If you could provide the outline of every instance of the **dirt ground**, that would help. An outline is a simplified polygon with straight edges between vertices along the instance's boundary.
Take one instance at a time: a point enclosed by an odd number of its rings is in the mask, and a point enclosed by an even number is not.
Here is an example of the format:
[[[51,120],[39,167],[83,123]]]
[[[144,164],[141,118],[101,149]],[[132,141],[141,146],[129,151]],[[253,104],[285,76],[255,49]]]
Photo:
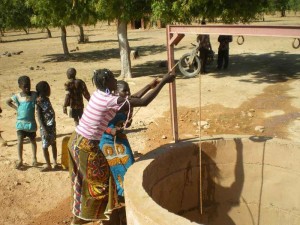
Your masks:
[[[85,27],[85,31],[89,38],[89,42],[85,44],[78,44],[78,31],[76,27],[68,27],[68,45],[72,55],[70,59],[63,58],[59,29],[52,29],[53,38],[47,39],[46,34],[34,29],[27,36],[21,32],[7,32],[0,43],[0,85],[2,114],[0,120],[0,129],[8,145],[0,148],[0,169],[1,173],[0,194],[0,202],[1,208],[0,225],[38,225],[69,224],[71,219],[70,204],[70,181],[68,171],[62,170],[43,173],[39,170],[44,164],[39,133],[37,139],[39,168],[31,167],[31,148],[27,141],[24,146],[24,160],[27,166],[22,172],[13,168],[17,158],[15,122],[17,113],[4,103],[13,93],[19,92],[17,78],[24,74],[30,76],[33,90],[37,82],[45,80],[50,83],[52,90],[51,101],[56,112],[58,153],[60,162],[62,138],[74,131],[74,122],[63,113],[63,109],[65,73],[68,67],[75,67],[79,78],[86,81],[89,91],[96,90],[91,81],[93,69],[110,68],[117,76],[120,71],[118,44],[115,26],[108,26],[104,23],[100,23],[93,27]],[[209,66],[207,75],[187,79],[178,72],[176,84],[179,130],[179,138],[184,139],[214,135],[231,134],[263,135],[299,141],[300,133],[300,99],[299,94],[300,80],[300,50],[292,48],[292,38],[270,37],[254,37],[246,36],[244,45],[238,45],[236,36],[230,46],[230,65],[228,70],[216,71],[216,54],[214,63]],[[133,151],[144,154],[161,145],[172,141],[169,95],[169,89],[167,84],[158,96],[148,107],[136,109],[132,125],[127,131]],[[134,93],[157,76],[167,73],[167,68],[162,66],[167,57],[166,48],[166,29],[152,29],[147,30],[129,30],[128,35],[131,47],[138,49],[140,57],[132,61],[134,79],[127,79]],[[300,25],[300,16],[292,14],[283,19],[278,16],[266,17],[265,21],[254,23],[261,25]],[[181,55],[191,50],[191,43],[195,43],[196,36],[188,35],[175,47],[175,59],[179,59]],[[217,53],[217,36],[211,35],[213,50]],[[13,54],[9,57],[3,54],[21,52],[20,54]],[[199,135],[199,124],[202,128]]]

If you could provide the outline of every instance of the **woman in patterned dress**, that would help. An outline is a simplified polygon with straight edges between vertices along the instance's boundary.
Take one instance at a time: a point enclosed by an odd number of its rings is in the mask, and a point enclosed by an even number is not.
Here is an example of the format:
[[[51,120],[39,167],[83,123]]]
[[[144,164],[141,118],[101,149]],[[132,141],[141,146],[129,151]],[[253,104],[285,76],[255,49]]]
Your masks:
[[[121,110],[128,111],[131,107],[148,105],[157,95],[166,83],[172,82],[176,76],[166,74],[158,85],[150,92],[142,98],[137,98],[127,99],[120,96],[116,96],[111,93],[117,89],[117,81],[111,71],[107,69],[100,70],[95,70],[92,80],[97,89],[92,95],[75,130],[72,135],[68,144],[69,152],[69,164],[72,189],[72,197],[73,201],[72,208],[73,218],[72,225],[86,223],[99,220],[103,221],[108,220],[112,209],[118,206],[118,202],[115,182],[111,174],[108,162],[99,147],[100,140],[110,120],[113,119],[117,112]]]

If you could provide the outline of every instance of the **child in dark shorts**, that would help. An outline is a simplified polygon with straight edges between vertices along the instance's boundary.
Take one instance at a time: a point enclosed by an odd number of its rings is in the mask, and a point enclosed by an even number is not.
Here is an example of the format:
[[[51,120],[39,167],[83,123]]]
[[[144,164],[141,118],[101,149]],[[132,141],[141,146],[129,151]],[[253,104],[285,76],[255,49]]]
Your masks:
[[[21,76],[18,80],[18,84],[22,92],[15,94],[9,99],[6,101],[7,105],[17,110],[17,120],[16,125],[18,141],[18,157],[19,159],[16,163],[16,169],[21,169],[23,165],[23,144],[24,138],[28,137],[30,141],[32,149],[33,157],[32,165],[37,167],[37,159],[36,154],[37,150],[36,139],[36,135],[37,125],[35,119],[35,105],[37,96],[35,91],[30,91],[31,85],[29,76]]]
[[[49,97],[51,93],[50,85],[45,81],[40,81],[36,86],[37,95],[38,95],[36,106],[37,106],[37,114],[40,125],[40,129],[42,142],[42,146],[45,160],[46,162],[46,166],[40,170],[44,172],[52,170],[48,149],[50,145],[52,148],[53,164],[53,168],[56,169],[58,168],[57,163],[57,156],[56,133],[56,128],[55,113],[50,101]]]
[[[81,117],[83,113],[84,105],[83,100],[83,96],[88,102],[90,98],[90,95],[87,88],[87,87],[84,81],[80,79],[76,79],[76,69],[74,68],[69,68],[67,71],[67,76],[68,80],[65,84],[65,88],[66,92],[65,100],[63,108],[63,112],[67,115],[67,109],[68,105],[70,108],[69,112],[69,116],[74,119],[75,125],[76,126],[77,126]]]

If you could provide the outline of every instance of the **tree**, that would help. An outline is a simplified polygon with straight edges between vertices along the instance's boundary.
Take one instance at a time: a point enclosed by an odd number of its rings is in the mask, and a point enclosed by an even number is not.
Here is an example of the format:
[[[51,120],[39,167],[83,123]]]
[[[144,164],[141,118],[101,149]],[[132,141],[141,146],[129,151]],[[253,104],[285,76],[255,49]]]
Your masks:
[[[212,21],[218,19],[225,23],[237,23],[239,22],[246,23],[257,17],[261,12],[261,10],[266,3],[266,1],[256,0],[248,1],[250,0],[241,0],[237,1],[227,0],[222,1],[204,0],[153,0],[152,5],[152,15],[153,19],[160,19],[167,23],[181,22],[187,24],[191,23],[195,19],[206,19]]]
[[[131,70],[130,49],[128,38],[127,29],[127,24],[132,20],[137,20],[142,18],[145,14],[149,13],[150,9],[150,1],[146,0],[98,0],[96,6],[97,11],[99,16],[102,20],[107,20],[111,21],[116,20],[117,24],[117,35],[119,44],[121,65],[121,76],[124,77],[131,78],[132,76]]]
[[[28,30],[31,26],[30,18],[31,18],[33,12],[32,8],[25,4],[25,2],[21,0],[1,0],[0,3],[0,28],[2,35],[5,29],[23,29],[27,35],[28,31]]]
[[[27,4],[31,6],[34,11],[34,15],[32,21],[38,26],[42,28],[47,28],[51,26],[56,27],[60,27],[61,31],[61,39],[64,53],[66,56],[69,55],[69,52],[67,44],[67,37],[66,26],[71,25],[72,23],[71,17],[72,5],[72,1],[50,0],[38,0],[40,1],[32,0],[27,0]]]
[[[300,1],[298,0],[269,0],[269,5],[268,10],[272,12],[273,11],[278,11],[280,12],[282,17],[285,17],[286,15],[286,11],[288,10],[292,10],[296,12],[300,9]]]
[[[73,1],[73,4],[71,13],[71,17],[72,23],[78,26],[79,28],[80,33],[79,38],[79,43],[84,43],[85,41],[84,30],[82,25],[95,25],[97,22],[98,16],[96,12],[95,5],[95,0],[86,0],[84,1]]]

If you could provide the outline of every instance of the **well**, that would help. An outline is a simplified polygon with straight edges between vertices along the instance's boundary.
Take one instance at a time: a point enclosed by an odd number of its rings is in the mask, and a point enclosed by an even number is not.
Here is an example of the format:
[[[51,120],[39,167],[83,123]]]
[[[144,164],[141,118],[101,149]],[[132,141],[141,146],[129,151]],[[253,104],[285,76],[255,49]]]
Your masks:
[[[193,224],[220,225],[275,225],[279,224],[300,225],[300,143],[295,143],[283,140],[263,137],[237,137],[235,138],[217,138],[204,140],[201,145],[202,150],[200,155],[199,139],[163,146],[144,156],[129,169],[125,177],[125,192],[127,221],[129,225],[155,224],[164,225],[184,225]],[[200,163],[202,172],[200,177]]]

